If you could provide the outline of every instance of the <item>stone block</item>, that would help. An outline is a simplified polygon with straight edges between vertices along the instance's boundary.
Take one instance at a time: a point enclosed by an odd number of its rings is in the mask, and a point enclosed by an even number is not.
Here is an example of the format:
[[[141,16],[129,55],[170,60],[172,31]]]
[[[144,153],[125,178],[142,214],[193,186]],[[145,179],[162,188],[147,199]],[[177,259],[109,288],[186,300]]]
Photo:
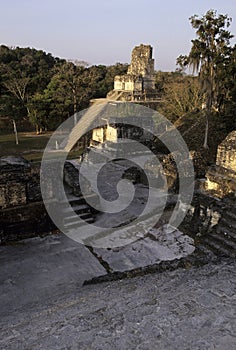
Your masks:
[[[0,185],[1,194],[0,195],[0,208],[4,209],[5,208],[12,207],[20,205],[25,204],[27,203],[26,190],[25,184],[23,183],[13,183],[9,183]]]
[[[202,187],[204,191],[208,192],[208,193],[217,197],[222,198],[231,194],[236,194],[236,130],[232,131],[218,147],[217,154],[216,165],[209,168],[206,174],[206,181]]]
[[[233,130],[218,147],[216,165],[221,166],[232,171],[236,172],[236,130]]]

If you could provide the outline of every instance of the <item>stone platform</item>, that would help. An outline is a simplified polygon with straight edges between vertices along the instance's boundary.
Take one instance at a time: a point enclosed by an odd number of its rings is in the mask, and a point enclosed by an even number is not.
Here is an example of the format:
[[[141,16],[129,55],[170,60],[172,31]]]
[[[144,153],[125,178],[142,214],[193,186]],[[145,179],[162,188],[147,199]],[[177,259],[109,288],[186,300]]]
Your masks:
[[[208,264],[199,268],[180,269],[161,273],[95,285],[80,286],[84,276],[92,276],[96,273],[104,273],[93,258],[86,267],[87,256],[85,247],[81,250],[79,246],[62,235],[41,239],[33,239],[16,246],[1,247],[0,290],[1,294],[0,309],[0,325],[1,331],[0,348],[6,350],[21,349],[86,350],[110,349],[125,350],[147,350],[151,349],[170,350],[184,349],[205,350],[213,349],[217,350],[232,349],[236,347],[235,310],[236,281],[235,276],[235,260],[224,260],[217,264]]]

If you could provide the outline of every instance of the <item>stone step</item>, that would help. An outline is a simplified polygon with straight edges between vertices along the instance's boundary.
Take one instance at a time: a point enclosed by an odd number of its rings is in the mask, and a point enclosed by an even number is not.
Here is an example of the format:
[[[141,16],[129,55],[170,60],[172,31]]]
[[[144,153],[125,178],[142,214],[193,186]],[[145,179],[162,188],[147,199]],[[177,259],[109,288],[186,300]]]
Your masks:
[[[93,193],[84,195],[81,192],[81,195],[75,195],[72,193],[67,193],[66,191],[67,200],[63,201],[61,201],[62,204],[70,202],[69,203],[77,202],[75,201],[81,202],[79,201],[84,200],[86,203],[86,198],[91,198],[97,195]]]
[[[84,205],[85,204],[87,205],[85,200],[84,197],[80,196],[82,197],[77,197],[77,199],[70,199],[69,202],[72,207],[80,205]]]
[[[83,198],[82,193],[80,196],[76,196],[72,193],[73,194],[69,193],[66,192],[66,195],[67,199],[61,201],[62,204],[75,201],[77,200],[81,200]]]
[[[221,234],[214,233],[210,233],[209,232],[208,237],[210,237],[214,240],[218,241],[223,244],[224,247],[228,249],[235,250],[236,253],[236,243],[232,240],[226,236],[221,235]]]
[[[87,224],[91,224],[95,222],[94,221],[93,217],[90,217],[83,221],[80,220],[80,222],[77,218],[78,221],[74,221],[66,224],[64,224],[65,229],[71,229],[75,228],[74,229],[82,227]]]
[[[93,216],[90,215],[92,214],[88,212],[89,213],[85,213],[80,215],[73,215],[64,217],[64,224],[71,223],[69,222],[74,222],[78,221],[78,216],[82,219],[84,220],[89,219]]]
[[[232,210],[228,210],[224,212],[222,218],[226,219],[227,221],[227,218],[233,221],[236,221],[236,208],[232,208]]]
[[[228,226],[218,225],[216,229],[216,232],[221,235],[225,237],[226,240],[228,236],[229,239],[232,239],[235,243],[236,241],[236,232],[233,231],[235,230],[233,230]]]
[[[82,197],[76,197],[72,199],[73,198],[68,199],[68,201],[72,207],[75,205],[85,204],[86,202],[84,198],[85,197],[80,196]]]
[[[214,252],[209,248],[203,244],[201,243],[199,243],[196,245],[199,250],[207,256],[213,259],[217,258],[216,257],[216,253],[215,255]]]
[[[77,214],[88,213],[90,212],[90,207],[86,204],[79,204],[77,205],[73,205],[72,207],[75,213],[76,212]],[[70,213],[71,212],[71,208],[67,208],[64,210],[64,214]]]
[[[220,227],[222,223],[223,224],[222,226],[228,227],[233,229],[236,233],[236,220],[233,220],[229,218],[222,217],[220,221],[219,220],[219,225]]]
[[[231,257],[235,258],[235,252],[234,254],[231,250],[227,249],[220,244],[218,243],[213,239],[208,236],[206,237],[204,237],[203,244],[207,246],[207,248],[211,249],[216,255],[221,255],[229,257]]]
[[[223,217],[220,221],[219,223],[220,227],[222,223],[223,224],[222,226],[226,227],[230,227],[228,228],[233,229],[233,230],[236,234],[236,220],[228,219]]]

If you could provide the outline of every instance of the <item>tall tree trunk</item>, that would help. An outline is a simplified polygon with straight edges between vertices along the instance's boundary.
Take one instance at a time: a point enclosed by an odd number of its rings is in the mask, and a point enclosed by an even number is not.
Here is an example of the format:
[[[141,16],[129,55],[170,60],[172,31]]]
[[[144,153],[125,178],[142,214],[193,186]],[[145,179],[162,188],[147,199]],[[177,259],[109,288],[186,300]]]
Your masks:
[[[77,101],[76,94],[76,90],[77,89],[73,88],[73,104],[74,120],[74,127],[77,123],[77,114],[76,116],[77,108]]]
[[[205,114],[206,120],[205,132],[204,141],[203,147],[206,149],[210,148],[208,146],[208,138],[209,124],[209,120],[208,113],[206,110]]]

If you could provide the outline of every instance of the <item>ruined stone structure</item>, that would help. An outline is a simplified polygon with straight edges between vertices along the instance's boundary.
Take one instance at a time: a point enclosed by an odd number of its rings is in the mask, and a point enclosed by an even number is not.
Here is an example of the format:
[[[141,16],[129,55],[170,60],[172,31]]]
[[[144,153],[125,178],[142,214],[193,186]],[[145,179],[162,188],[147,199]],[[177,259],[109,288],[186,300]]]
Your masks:
[[[193,237],[195,235],[205,251],[210,251],[214,254],[228,256],[235,258],[236,252],[236,131],[232,131],[218,147],[216,165],[210,167],[206,174],[206,180],[202,181],[199,191],[196,191],[192,204],[187,216],[181,226],[181,229],[185,232],[192,232]]]
[[[126,75],[116,76],[114,80],[114,90],[109,93],[107,97],[110,99],[128,101],[139,101],[154,100],[158,97],[157,92],[155,89],[154,68],[154,60],[152,57],[152,46],[142,44],[133,48],[131,62]]]
[[[218,146],[217,157],[215,166],[210,167],[206,175],[207,179],[204,188],[206,191],[212,194],[217,197],[222,198],[232,193],[236,194],[236,130],[230,133],[222,143]]]
[[[16,157],[11,156],[0,158],[0,244],[10,241],[19,240],[40,235],[49,234],[57,229],[49,216],[43,203],[40,186],[40,167],[36,166],[32,167],[28,161],[21,157]],[[64,185],[67,193],[68,202],[73,206],[74,210],[84,221],[89,222],[94,221],[89,206],[82,197],[78,180],[78,171],[70,162],[65,162],[63,174]],[[52,202],[52,206],[55,199],[56,183],[51,181],[50,176],[44,180],[47,182],[48,196],[47,200]],[[62,202],[61,206],[65,208],[64,217],[64,226],[67,228],[77,224],[74,219],[67,214],[66,209],[66,205]],[[51,160],[47,169],[49,173],[57,160]],[[60,194],[58,194],[57,200],[60,200]]]
[[[40,190],[39,167],[31,167],[29,162],[20,157],[4,157],[0,159],[0,243],[4,243],[5,241],[26,238],[45,232],[50,232],[50,230],[55,229],[44,207]]]
[[[146,130],[148,129],[152,130],[153,125],[153,121],[147,116],[141,117],[137,117],[133,117],[123,118],[128,123],[124,125],[122,119],[119,121],[117,118],[111,117],[107,119],[107,124],[102,127],[97,128],[93,129],[92,135],[90,143],[90,147],[102,147],[105,149],[108,144],[110,147],[115,146],[117,149],[117,143],[119,139],[123,139],[123,144],[125,139],[127,139],[127,147],[130,139],[131,140],[138,140],[144,142],[149,142],[153,139],[153,135]],[[139,128],[133,125],[129,125],[129,121],[131,124],[133,120],[141,126]],[[121,148],[121,146],[119,142],[119,148]],[[127,148],[125,150],[127,153]]]
[[[132,58],[131,63],[128,69],[128,75],[130,74],[131,76],[138,77],[142,78],[142,82],[143,84],[142,88],[148,90],[150,90],[155,89],[154,78],[154,60],[152,57],[152,47],[149,45],[145,45],[141,44],[141,45],[134,48],[132,54]]]
[[[236,129],[229,134],[226,138],[218,147],[216,165],[219,166],[223,167],[233,172],[236,172]]]
[[[114,147],[117,149],[117,142],[121,139],[127,139],[127,147],[130,139],[140,141],[146,144],[153,141],[153,135],[152,131],[154,128],[154,122],[152,116],[153,111],[146,109],[143,114],[137,111],[137,115],[130,115],[129,106],[134,110],[135,106],[128,103],[111,102],[107,100],[100,103],[98,101],[90,108],[86,112],[82,117],[79,122],[75,125],[66,142],[66,144],[63,144],[63,150],[68,151],[77,145],[77,141],[84,132],[83,128],[87,129],[88,125],[95,127],[91,127],[91,138],[89,147],[99,148],[103,148],[105,153],[108,148],[105,146]],[[126,153],[128,149],[130,149],[126,147]],[[97,124],[101,125],[98,128]]]

